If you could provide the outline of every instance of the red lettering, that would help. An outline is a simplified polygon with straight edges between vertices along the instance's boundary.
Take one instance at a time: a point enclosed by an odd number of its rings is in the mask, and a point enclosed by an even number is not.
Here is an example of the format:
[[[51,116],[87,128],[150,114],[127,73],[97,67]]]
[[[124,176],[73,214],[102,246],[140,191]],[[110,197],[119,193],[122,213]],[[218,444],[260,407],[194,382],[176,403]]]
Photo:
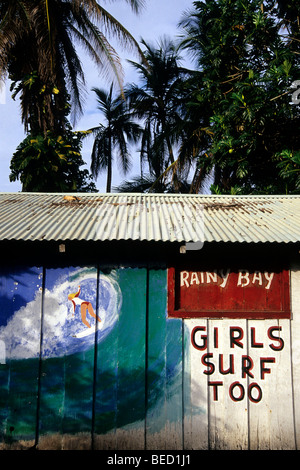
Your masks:
[[[251,328],[250,330],[251,334],[250,332],[251,340],[251,347],[256,348],[263,348],[263,343],[256,343],[255,336],[255,328]]]
[[[244,334],[243,329],[239,327],[230,327],[230,347],[233,348],[234,348],[235,345],[241,348],[243,348],[243,344],[241,342],[242,338],[243,340]],[[238,333],[238,336],[234,336],[235,331],[236,332]]]
[[[270,374],[271,372],[272,371],[268,368],[265,368],[265,363],[275,363],[275,358],[272,357],[268,358],[262,358],[264,357],[260,358],[260,371],[261,371],[260,375],[262,380],[264,380],[265,376],[265,374]]]
[[[269,345],[272,350],[277,351],[281,351],[284,347],[284,341],[282,338],[274,336],[273,333],[273,331],[281,331],[282,329],[282,327],[275,326],[269,328],[267,333],[269,339],[274,340],[279,343],[276,347],[273,343]]]
[[[254,366],[252,358],[248,356],[242,356],[242,378],[245,378],[247,374],[250,378],[254,378],[254,375],[249,371],[252,370]]]
[[[256,383],[251,383],[248,388],[248,396],[251,402],[256,403],[260,402],[262,398],[262,391],[260,386]],[[252,391],[255,387],[256,388],[258,392],[258,394],[257,398],[254,398],[252,395]]]
[[[214,328],[214,347],[217,348],[218,348],[218,328]]]
[[[213,374],[215,370],[215,367],[213,363],[209,362],[209,360],[208,359],[213,357],[213,355],[212,353],[208,353],[204,355],[203,355],[201,359],[202,364],[207,366],[208,367],[207,370],[204,371],[204,374],[209,375]]]
[[[223,354],[220,354],[219,357],[219,372],[223,375],[230,374],[234,374],[234,358],[233,354],[230,354],[229,359],[230,357],[230,365],[228,369],[224,370],[223,359]]]
[[[218,388],[216,387],[221,386],[223,386],[223,382],[219,381],[214,381],[216,382],[208,382],[208,386],[212,386],[213,388],[213,393],[214,401],[218,401]]]
[[[235,383],[232,383],[229,389],[229,393],[230,397],[233,401],[240,401],[244,399],[245,393],[243,385],[238,382],[233,382]],[[238,387],[240,391],[240,395],[238,397],[234,396],[233,391],[236,387]]]
[[[202,331],[206,331],[206,327],[198,326],[196,327],[194,327],[191,334],[191,342],[194,348],[198,350],[206,350],[207,348],[207,335],[201,335],[201,340],[203,340],[201,345],[197,344],[196,340],[196,336],[197,332]]]

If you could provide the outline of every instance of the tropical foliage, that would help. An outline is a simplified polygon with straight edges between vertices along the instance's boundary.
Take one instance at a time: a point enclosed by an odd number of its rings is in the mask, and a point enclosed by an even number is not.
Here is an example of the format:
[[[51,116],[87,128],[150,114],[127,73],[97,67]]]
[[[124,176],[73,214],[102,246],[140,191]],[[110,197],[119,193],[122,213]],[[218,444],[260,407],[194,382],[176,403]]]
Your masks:
[[[300,106],[292,98],[293,86],[300,78],[300,0],[277,1],[267,0],[211,0],[191,2],[192,8],[185,12],[180,22],[181,38],[177,45],[172,39],[164,39],[154,46],[143,40],[139,46],[130,33],[95,0],[45,0],[4,1],[0,2],[0,78],[7,73],[11,79],[13,93],[20,96],[23,122],[28,136],[18,149],[12,161],[11,179],[22,177],[24,188],[30,187],[32,175],[26,173],[41,164],[46,172],[52,172],[51,181],[77,160],[77,187],[91,187],[79,177],[83,162],[70,134],[69,114],[71,122],[83,109],[84,74],[77,49],[79,43],[103,72],[112,71],[118,82],[121,94],[113,95],[113,86],[107,91],[100,87],[93,88],[104,122],[90,130],[94,138],[91,160],[91,172],[95,179],[103,171],[107,171],[107,192],[112,189],[112,161],[118,157],[118,167],[127,175],[134,153],[129,145],[139,143],[140,173],[118,187],[119,191],[200,192],[208,180],[212,182],[211,191],[217,193],[243,194],[300,193],[300,136],[298,130],[300,123]],[[140,55],[140,61],[130,63],[138,73],[139,81],[122,88],[122,71],[119,57],[107,38],[109,32],[127,46],[134,46]],[[181,56],[188,52],[194,62],[194,71],[182,67]],[[125,0],[132,9],[139,12],[143,0]],[[67,187],[74,187],[72,177]],[[296,93],[300,94],[300,84]]]
[[[11,169],[10,180],[12,181],[21,180],[23,191],[44,192],[92,192],[96,191],[96,187],[87,169],[79,169],[84,163],[81,157],[81,150],[83,134],[70,131],[64,133],[64,137],[55,135],[49,131],[46,135],[28,135],[18,147],[12,158],[10,169]]]
[[[102,73],[112,73],[122,87],[122,69],[119,56],[109,41],[109,35],[116,36],[123,45],[133,47],[140,53],[139,45],[132,36],[104,7],[94,0],[44,0],[5,0],[0,2],[0,78],[7,76],[11,79],[14,96],[20,95],[22,121],[26,132],[31,135],[24,143],[24,148],[43,137],[48,142],[49,133],[54,140],[61,136],[65,141],[64,134],[68,125],[66,117],[71,111],[72,123],[78,114],[82,113],[82,107],[84,80],[84,73],[79,56],[78,45],[85,50]],[[125,0],[135,12],[143,5],[143,0]],[[55,161],[50,163],[55,168],[57,162]],[[27,166],[23,166],[23,172],[26,172]]]
[[[139,52],[139,46],[128,31],[95,0],[50,0],[46,1],[34,0],[7,0],[0,3],[0,51],[0,76],[7,72],[13,82],[15,89],[21,96],[22,119],[26,130],[43,132],[60,130],[64,123],[66,103],[70,101],[73,118],[82,111],[82,94],[84,82],[84,75],[78,50],[78,45],[82,47],[91,58],[102,73],[112,72],[112,76],[116,77],[122,87],[122,69],[119,56],[108,40],[107,33],[118,37],[122,44],[134,46]],[[142,0],[126,0],[137,11],[142,4]]]
[[[182,189],[181,179],[183,171],[185,172],[188,166],[188,161],[181,162],[178,157],[180,145],[184,138],[183,112],[185,95],[184,82],[188,72],[180,66],[180,57],[173,43],[170,39],[165,38],[158,43],[157,48],[143,41],[141,42],[145,48],[144,53],[148,66],[134,62],[130,62],[138,72],[140,77],[140,85],[132,84],[126,88],[126,94],[131,111],[138,119],[143,121],[143,131],[140,152],[141,174],[141,183],[144,184],[148,180],[153,190],[155,186],[178,190]],[[147,164],[149,175],[144,175],[144,165]]]
[[[149,172],[124,183],[117,189],[122,190],[199,192],[210,178],[212,192],[236,194],[263,193],[294,193],[300,191],[299,163],[300,141],[298,130],[300,122],[300,107],[291,102],[292,86],[300,76],[300,1],[279,2],[256,0],[207,0],[193,2],[193,9],[184,13],[180,23],[182,34],[179,50],[188,52],[195,63],[195,70],[187,72],[179,66],[179,53],[172,42],[161,44],[156,50],[143,42],[149,68],[137,63],[132,64],[141,74],[141,86],[131,84],[128,95],[132,111],[144,122],[144,134],[140,151],[142,164],[147,161]]]
[[[299,107],[291,105],[291,83],[300,76],[299,39],[299,1],[287,2],[278,2],[255,0],[242,1],[220,0],[194,1],[194,10],[186,14],[181,23],[184,30],[184,39],[181,45],[192,53],[199,71],[195,78],[191,109],[194,122],[200,117],[206,116],[206,124],[210,134],[209,145],[202,155],[198,156],[199,168],[203,168],[203,160],[207,161],[207,169],[214,169],[214,190],[219,192],[250,193],[278,193],[293,192],[300,189],[291,167],[296,170],[298,153],[300,146],[300,137],[297,131],[300,123]],[[286,166],[287,154],[290,157]]]

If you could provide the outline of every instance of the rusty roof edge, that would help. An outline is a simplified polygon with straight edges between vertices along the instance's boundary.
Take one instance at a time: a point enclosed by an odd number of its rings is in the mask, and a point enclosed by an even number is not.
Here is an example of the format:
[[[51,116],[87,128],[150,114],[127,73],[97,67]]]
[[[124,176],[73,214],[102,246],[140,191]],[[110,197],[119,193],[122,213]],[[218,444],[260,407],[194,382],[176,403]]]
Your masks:
[[[204,230],[204,241],[210,242],[255,243],[264,242],[281,243],[295,243],[300,241],[300,195],[219,195],[152,193],[19,193],[0,192],[0,240],[61,240],[116,241],[124,240],[174,242],[190,242],[199,240]],[[202,214],[204,218],[204,227],[200,227]],[[200,212],[201,206],[206,212]]]

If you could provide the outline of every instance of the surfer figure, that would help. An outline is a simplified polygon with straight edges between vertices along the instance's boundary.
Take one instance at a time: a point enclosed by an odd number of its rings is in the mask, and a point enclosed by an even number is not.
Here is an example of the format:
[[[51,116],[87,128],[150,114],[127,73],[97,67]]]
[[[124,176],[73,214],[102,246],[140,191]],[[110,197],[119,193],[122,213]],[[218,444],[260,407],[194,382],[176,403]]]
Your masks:
[[[96,315],[90,302],[80,299],[79,296],[81,289],[79,285],[78,287],[78,292],[74,293],[68,295],[68,300],[69,300],[73,303],[74,310],[73,317],[75,313],[76,305],[80,305],[81,317],[83,323],[89,328],[91,328],[91,326],[86,319],[87,312],[94,318],[101,323],[101,319]]]

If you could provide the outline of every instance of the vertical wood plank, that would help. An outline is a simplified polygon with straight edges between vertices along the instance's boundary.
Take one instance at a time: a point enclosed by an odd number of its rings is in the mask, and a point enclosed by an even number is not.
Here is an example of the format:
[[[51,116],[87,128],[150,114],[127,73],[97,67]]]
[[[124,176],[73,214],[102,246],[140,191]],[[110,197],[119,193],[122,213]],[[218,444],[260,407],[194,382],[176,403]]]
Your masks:
[[[208,450],[208,412],[207,377],[203,372],[201,365],[201,358],[207,351],[198,349],[194,346],[202,347],[203,343],[201,336],[207,336],[208,321],[203,319],[192,319],[184,321],[184,450]],[[195,339],[195,345],[192,344],[192,333],[194,328],[200,328]]]
[[[247,353],[246,320],[222,320],[220,321],[209,321],[208,334],[208,349],[210,356],[208,359],[210,364],[213,364],[214,369],[208,377],[209,411],[209,448],[213,450],[246,450],[248,445],[247,397],[242,398],[242,389],[247,390],[247,378],[242,376],[241,371],[241,357]],[[229,339],[234,336],[242,339],[236,344]],[[239,385],[232,385],[238,382]]]
[[[65,410],[65,390],[67,344],[61,347],[61,351],[55,354],[51,342],[52,337],[58,334],[54,330],[62,330],[65,319],[69,316],[66,291],[63,299],[59,293],[59,286],[63,283],[65,292],[68,287],[68,279],[69,275],[68,271],[57,268],[51,269],[50,268],[45,270],[45,284],[44,301],[42,329],[43,339],[42,343],[41,366],[40,410],[39,415],[39,449],[63,449],[63,422]],[[60,310],[62,312],[60,317],[59,315]]]
[[[291,325],[292,351],[292,359],[293,387],[294,403],[296,443],[296,449],[300,449],[300,389],[299,385],[300,381],[300,262],[295,262],[291,267],[291,300],[292,318]]]
[[[183,321],[180,319],[167,319],[166,344],[166,424],[165,428],[166,444],[166,449],[173,450],[181,450],[183,447],[183,357],[182,359],[183,351]]]
[[[116,435],[117,423],[118,357],[118,346],[120,313],[119,309],[122,301],[122,293],[117,291],[117,301],[115,305],[110,304],[109,297],[106,287],[112,285],[119,289],[117,270],[109,270],[109,272],[104,272],[100,269],[98,284],[98,313],[104,323],[104,329],[108,320],[104,315],[110,313],[111,309],[115,310],[116,316],[115,320],[111,326],[109,333],[103,338],[97,341],[96,373],[95,378],[94,428],[93,433],[94,449],[99,450],[108,450],[117,448],[117,439]]]
[[[0,338],[2,350],[6,354],[1,358],[0,369],[0,409],[1,417],[0,430],[1,448],[27,448],[35,445],[36,431],[39,364],[41,320],[41,307],[42,269],[38,267],[25,267],[11,268],[1,268],[0,289]]]
[[[91,326],[91,329],[82,323],[80,303],[74,307],[68,296],[77,292],[80,284],[80,293],[77,298],[89,303],[96,311],[97,272],[96,268],[59,268],[47,269],[46,273],[44,298],[41,382],[39,448],[70,449],[91,449],[94,359],[95,327],[95,321],[88,312],[86,318]],[[90,335],[80,338],[75,336],[80,332],[88,332]]]
[[[167,295],[166,289],[167,281],[167,273],[165,269],[149,269],[149,278],[148,330],[147,379],[147,416],[146,439],[146,448],[159,450],[170,449],[181,449],[183,445],[182,422],[183,418],[182,399],[182,321],[175,319],[167,319],[166,303]]]
[[[250,354],[252,358],[254,366],[251,372],[254,376],[253,381],[258,384],[262,391],[262,399],[257,403],[249,401],[250,449],[261,450],[289,450],[295,447],[292,382],[291,365],[290,320],[266,320],[264,321],[249,321],[249,326],[250,330],[255,331],[255,343],[250,344]],[[284,346],[282,350],[274,349],[280,347],[280,343],[278,339],[269,338],[268,330],[273,327],[282,329],[280,331],[274,330],[272,336],[284,339]],[[261,345],[253,347],[253,344]]]
[[[146,440],[146,446],[147,450],[156,449],[165,449],[166,443],[165,427],[166,425],[166,411],[165,407],[166,399],[166,335],[167,333],[165,303],[163,294],[164,290],[164,285],[157,279],[157,275],[150,270],[149,272],[148,315],[148,329],[147,333],[148,337],[147,364],[147,397]]]
[[[131,449],[144,449],[145,411],[145,381],[146,373],[145,368],[146,356],[145,349],[146,327],[146,294],[147,272],[146,268],[126,268],[118,270],[118,281],[120,289],[122,293],[122,306],[120,314],[118,337],[118,366],[117,389],[117,407],[116,426],[117,448],[122,450]]]
[[[146,287],[147,271],[143,268],[120,268],[116,269],[100,270],[99,301],[99,311],[101,317],[101,308],[105,309],[108,293],[104,291],[101,282],[106,277],[108,282],[113,283],[121,298],[119,306],[114,306],[117,310],[117,318],[108,335],[97,344],[97,362],[95,416],[95,425],[94,448],[99,449],[144,449],[145,409],[145,345],[146,323]]]

